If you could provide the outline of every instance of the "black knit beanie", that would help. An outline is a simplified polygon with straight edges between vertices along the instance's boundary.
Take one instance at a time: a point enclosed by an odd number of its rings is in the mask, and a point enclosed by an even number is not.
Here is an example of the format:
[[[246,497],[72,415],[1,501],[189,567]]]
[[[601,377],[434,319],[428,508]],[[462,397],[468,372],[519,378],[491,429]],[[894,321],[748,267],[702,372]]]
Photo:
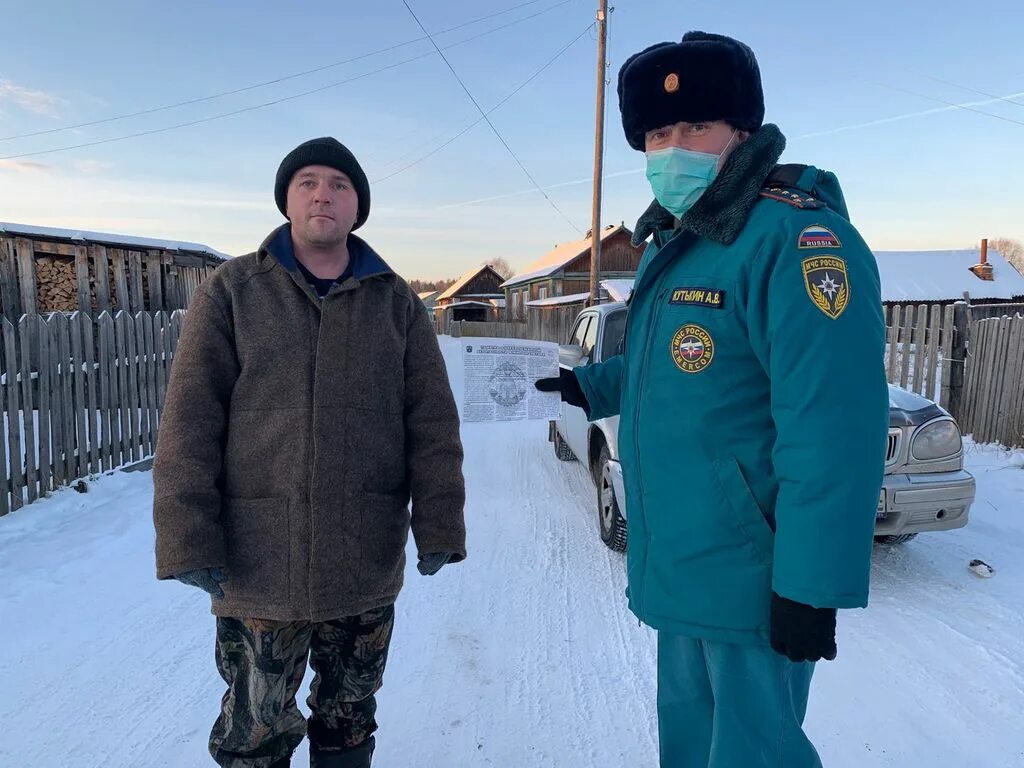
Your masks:
[[[762,126],[764,118],[764,101],[758,64],[752,50],[744,44],[726,36],[694,31],[686,33],[679,43],[666,42],[653,45],[627,59],[620,70],[617,87],[624,132],[631,147],[643,152],[647,131],[681,122],[705,122],[724,120],[738,130],[754,132]]]
[[[335,139],[330,137],[321,137],[304,142],[287,154],[281,163],[277,172],[275,186],[275,200],[280,211],[287,218],[286,203],[288,186],[294,174],[304,167],[312,165],[323,165],[344,173],[352,180],[358,199],[358,211],[353,230],[361,226],[368,218],[370,207],[370,194],[369,183],[365,174],[355,157],[347,148]]]

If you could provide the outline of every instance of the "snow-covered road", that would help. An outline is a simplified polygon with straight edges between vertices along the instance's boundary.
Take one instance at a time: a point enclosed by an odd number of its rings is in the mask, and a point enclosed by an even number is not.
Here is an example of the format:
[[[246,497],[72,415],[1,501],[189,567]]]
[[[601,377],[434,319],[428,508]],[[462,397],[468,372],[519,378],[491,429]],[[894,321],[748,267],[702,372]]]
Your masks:
[[[605,549],[597,535],[593,485],[580,465],[558,463],[546,439],[546,424],[465,425],[469,559],[427,579],[410,567],[399,604],[395,639],[380,701],[377,767],[466,766],[605,768],[657,765],[653,635],[626,612],[624,560]],[[206,599],[193,589],[154,580],[149,473],[103,476],[85,496],[66,490],[0,520],[0,767],[109,766],[129,768],[195,768],[209,764],[205,742],[223,690],[213,664],[213,622]],[[978,477],[979,496],[969,528],[876,550],[872,604],[867,611],[842,613],[839,661],[819,666],[807,725],[829,768],[1009,768],[1024,763],[1024,456],[971,445],[968,466]],[[966,569],[975,556],[997,568],[994,579],[981,580]],[[458,343],[442,339],[450,361],[457,361]],[[453,387],[460,392],[460,377],[453,367]]]

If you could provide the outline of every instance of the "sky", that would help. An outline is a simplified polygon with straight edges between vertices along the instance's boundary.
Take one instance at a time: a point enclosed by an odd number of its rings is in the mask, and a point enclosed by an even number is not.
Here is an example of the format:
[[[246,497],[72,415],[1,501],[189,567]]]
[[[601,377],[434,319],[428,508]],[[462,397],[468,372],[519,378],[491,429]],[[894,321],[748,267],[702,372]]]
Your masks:
[[[425,279],[453,277],[494,257],[504,257],[516,271],[590,228],[596,72],[595,0],[476,0],[407,0],[478,103],[488,116],[526,173],[491,129],[401,0],[296,2],[180,0],[174,3],[141,3],[124,0],[0,0],[5,33],[0,52],[0,221],[196,241],[236,256],[253,250],[283,219],[273,202],[274,174],[284,154],[306,139],[332,134],[356,153],[372,184],[370,221],[359,231],[402,276]],[[624,59],[647,46],[698,29],[732,35],[752,46],[760,62],[769,122],[779,125],[789,142],[782,162],[803,162],[834,171],[842,182],[853,222],[874,250],[966,248],[989,236],[1024,239],[1024,4],[986,0],[940,7],[926,0],[779,3],[619,0],[610,16],[603,222],[633,224],[651,199],[642,154],[629,149],[622,132],[614,83]]]

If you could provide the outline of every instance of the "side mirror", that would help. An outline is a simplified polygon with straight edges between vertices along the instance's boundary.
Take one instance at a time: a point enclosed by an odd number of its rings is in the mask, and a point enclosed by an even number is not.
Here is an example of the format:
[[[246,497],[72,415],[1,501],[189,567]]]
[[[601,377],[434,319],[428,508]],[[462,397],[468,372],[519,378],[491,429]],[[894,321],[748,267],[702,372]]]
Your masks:
[[[561,367],[571,368],[584,365],[588,362],[586,357],[583,354],[582,346],[575,344],[565,344],[559,346],[559,362]]]

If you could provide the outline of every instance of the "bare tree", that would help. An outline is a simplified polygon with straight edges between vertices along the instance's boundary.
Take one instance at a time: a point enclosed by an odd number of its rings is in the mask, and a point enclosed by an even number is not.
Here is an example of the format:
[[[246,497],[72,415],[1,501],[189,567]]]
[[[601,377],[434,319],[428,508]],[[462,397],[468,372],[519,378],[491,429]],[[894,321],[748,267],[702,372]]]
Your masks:
[[[500,257],[495,257],[487,262],[487,265],[493,268],[503,279],[507,280],[514,276],[515,272],[504,258]]]
[[[1009,238],[997,238],[989,240],[989,247],[999,252],[1012,265],[1024,276],[1024,245],[1021,241]]]
[[[437,291],[442,292],[455,283],[455,279],[432,280],[412,279],[408,281],[410,286],[416,293],[421,293],[429,291]]]

